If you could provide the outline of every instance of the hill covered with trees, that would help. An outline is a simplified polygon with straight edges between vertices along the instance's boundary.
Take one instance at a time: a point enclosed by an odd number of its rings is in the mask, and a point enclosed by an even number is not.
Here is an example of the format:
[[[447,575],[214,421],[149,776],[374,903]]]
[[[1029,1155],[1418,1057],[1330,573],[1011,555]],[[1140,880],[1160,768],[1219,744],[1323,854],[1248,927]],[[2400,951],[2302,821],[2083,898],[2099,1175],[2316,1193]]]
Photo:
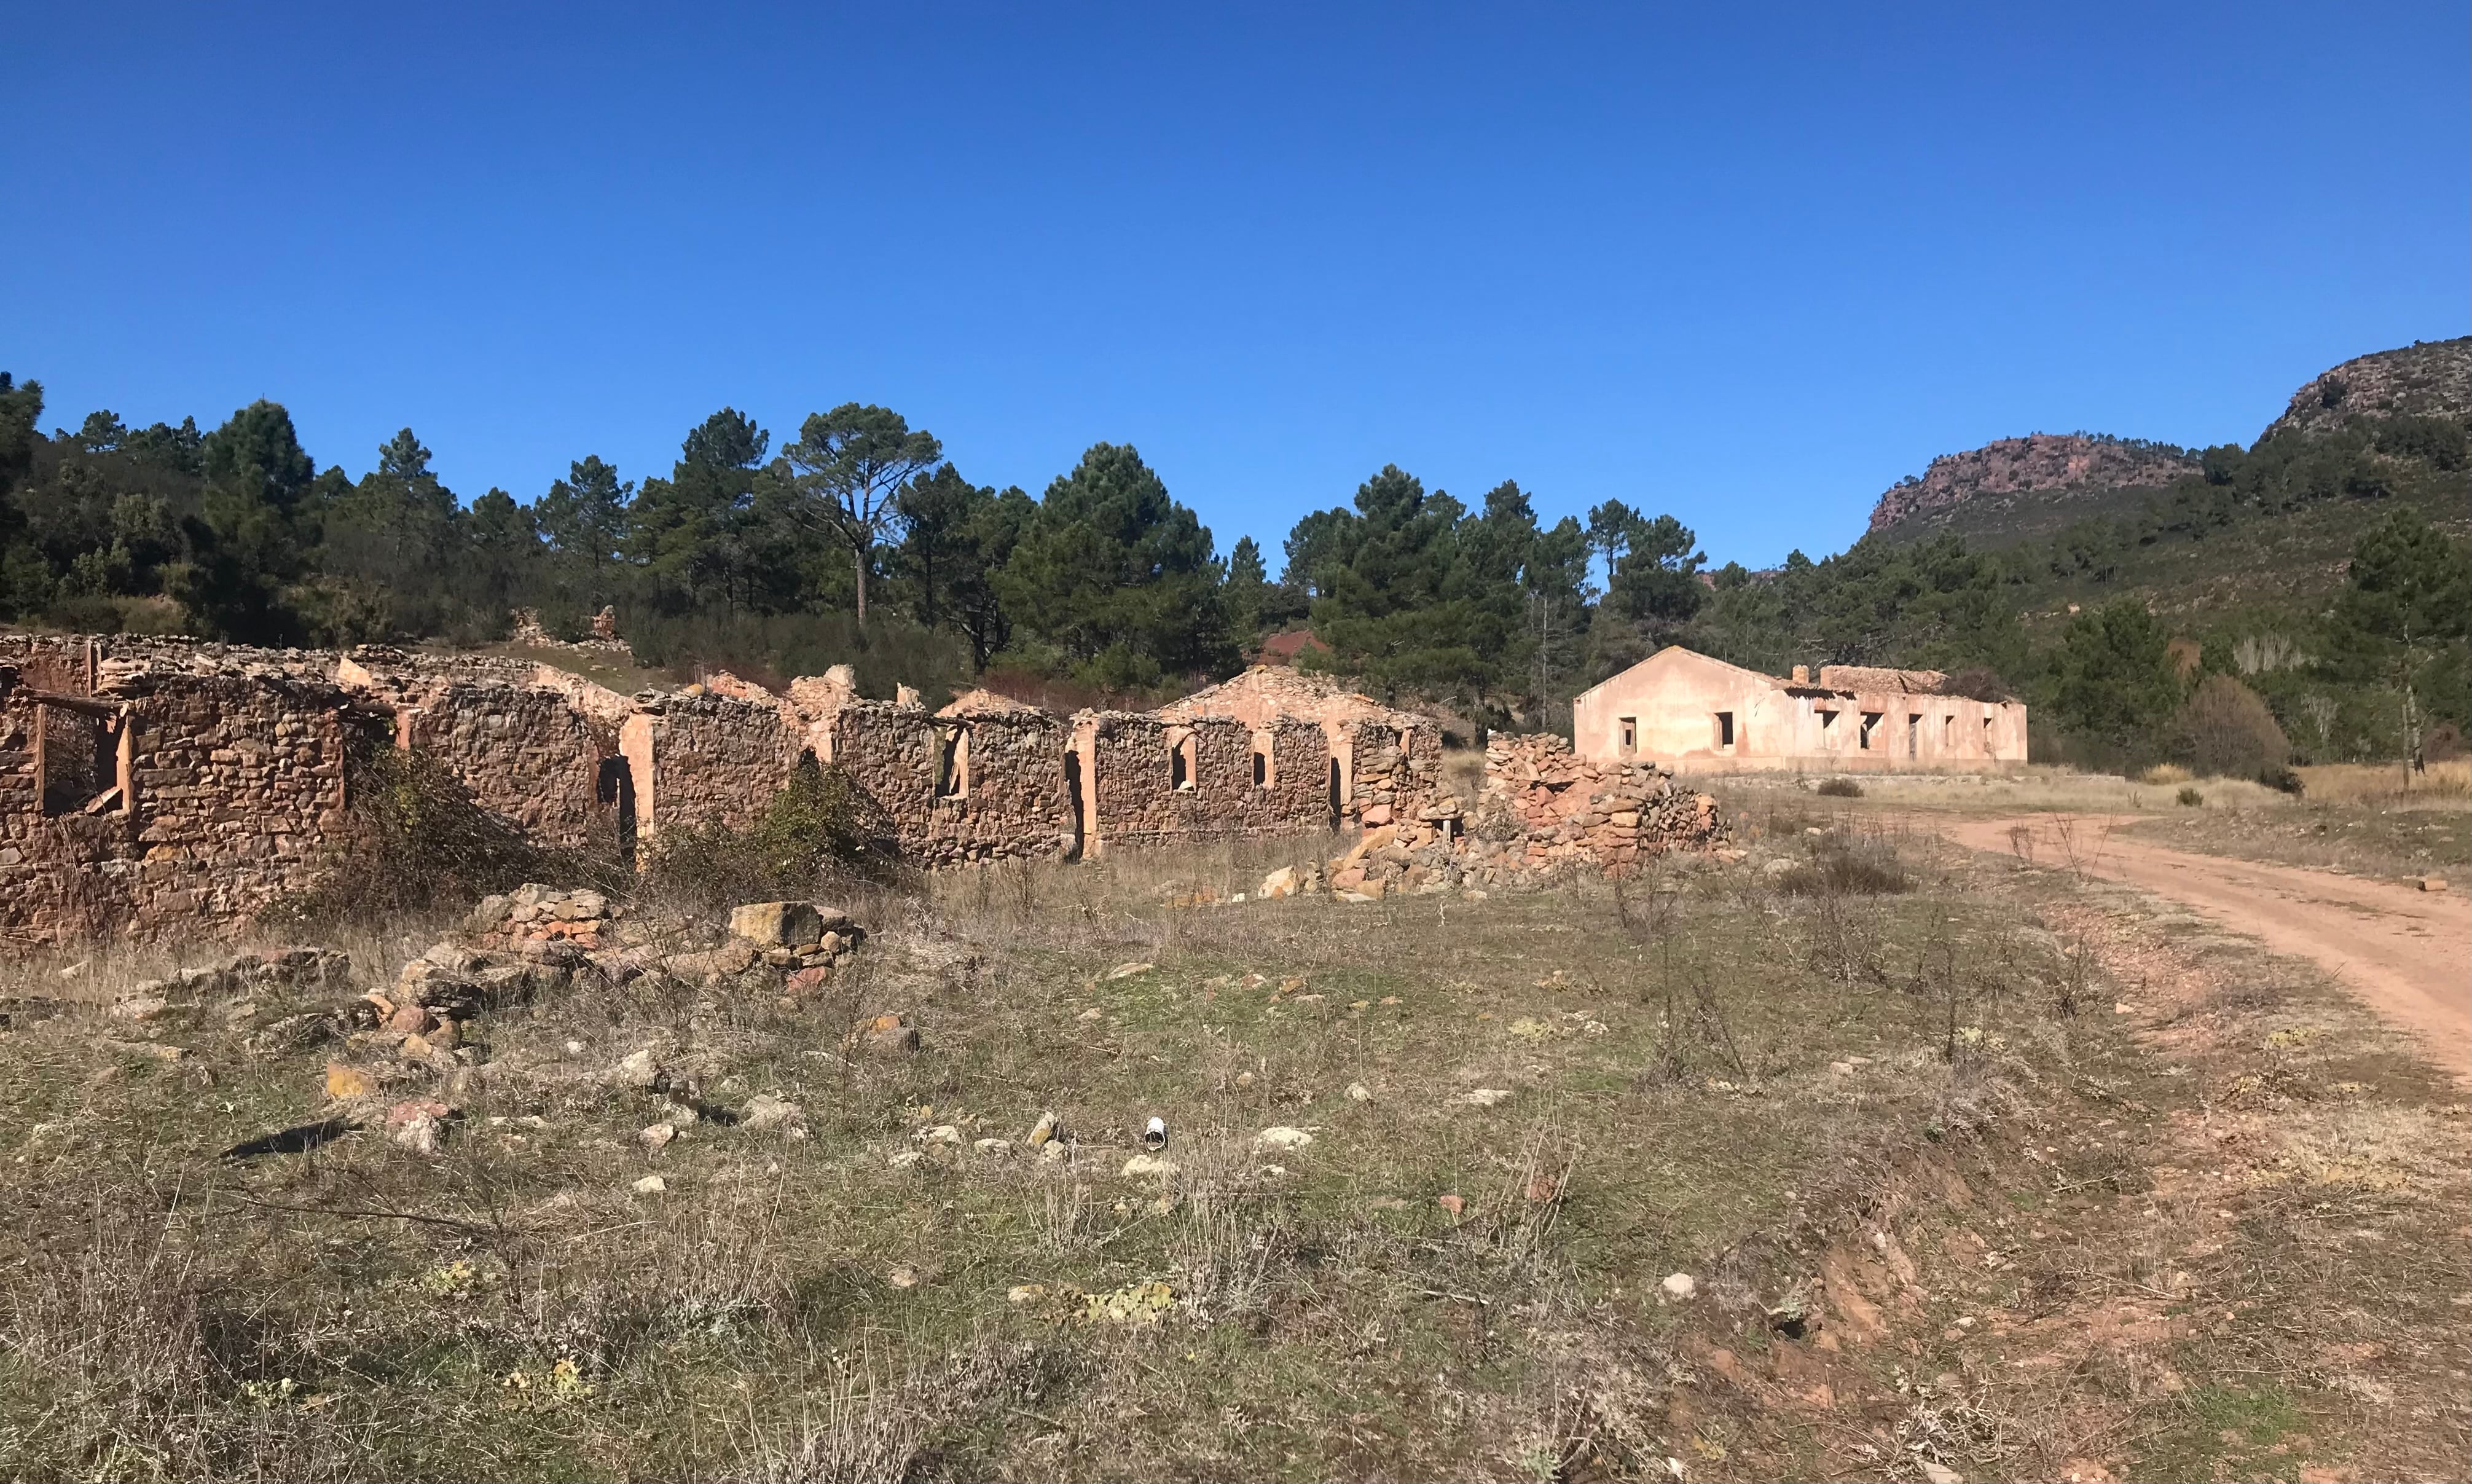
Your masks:
[[[868,689],[988,682],[1050,699],[1158,698],[1228,674],[1273,634],[1310,629],[1301,662],[1338,670],[1390,700],[1438,705],[1478,726],[1557,728],[1577,691],[1674,641],[1767,671],[1823,662],[1940,667],[2036,704],[2038,755],[2125,762],[2188,752],[2186,706],[2211,678],[2240,689],[2278,732],[2260,757],[2388,757],[2467,726],[2467,377],[2472,340],[2352,361],[2310,384],[2255,445],[2187,450],[2088,437],[2021,440],[1936,464],[1889,519],[1844,553],[1763,572],[1710,568],[1688,526],[1614,499],[1547,525],[1515,481],[1466,502],[1390,465],[1288,533],[1277,574],[1249,537],[1226,552],[1131,444],[1096,443],[1038,494],[974,484],[935,435],[887,408],[850,403],[807,417],[786,442],[730,407],[686,431],[668,471],[631,476],[589,453],[527,501],[495,487],[468,499],[444,486],[412,428],[393,435],[360,477],[315,462],[281,405],[256,401],[216,423],[131,427],[105,410],[45,434],[42,388],[0,374],[0,620],[88,631],[182,633],[262,644],[499,643],[519,608],[570,637],[610,605],[642,660],[682,675],[706,665],[769,679],[854,661]]]

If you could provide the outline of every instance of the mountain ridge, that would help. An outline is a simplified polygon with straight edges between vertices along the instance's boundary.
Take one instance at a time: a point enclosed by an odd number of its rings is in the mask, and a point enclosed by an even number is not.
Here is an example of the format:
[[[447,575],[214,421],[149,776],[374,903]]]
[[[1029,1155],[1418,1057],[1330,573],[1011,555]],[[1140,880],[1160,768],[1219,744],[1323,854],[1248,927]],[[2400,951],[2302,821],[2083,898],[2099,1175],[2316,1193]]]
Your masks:
[[[1921,476],[1903,479],[1877,497],[1867,532],[1904,535],[1948,525],[1959,517],[2040,505],[2045,521],[2059,517],[2058,506],[2106,506],[2122,491],[2158,491],[2204,470],[2199,451],[2166,443],[2083,432],[2060,435],[2037,433],[1935,457]],[[2294,391],[2281,415],[2267,425],[2258,442],[2289,435],[2314,440],[2337,434],[2363,420],[2415,417],[2472,419],[2472,335],[2371,352],[2331,367]]]

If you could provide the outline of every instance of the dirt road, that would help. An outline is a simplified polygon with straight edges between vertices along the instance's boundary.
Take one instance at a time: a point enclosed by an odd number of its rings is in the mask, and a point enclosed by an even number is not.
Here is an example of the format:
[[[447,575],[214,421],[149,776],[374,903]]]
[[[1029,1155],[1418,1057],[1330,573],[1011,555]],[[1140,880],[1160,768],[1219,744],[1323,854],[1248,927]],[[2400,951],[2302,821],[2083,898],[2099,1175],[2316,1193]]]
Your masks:
[[[2415,1032],[2428,1043],[2434,1060],[2459,1078],[2472,1079],[2472,899],[2459,881],[2446,893],[2427,894],[2403,885],[2289,867],[2172,850],[2117,832],[2135,816],[2048,816],[1935,821],[1939,832],[1972,849],[2011,854],[2023,849],[2036,864],[2075,868],[2093,877],[2121,881],[2170,898],[2233,931],[2259,938],[2275,951],[2313,959],[2391,1022]]]

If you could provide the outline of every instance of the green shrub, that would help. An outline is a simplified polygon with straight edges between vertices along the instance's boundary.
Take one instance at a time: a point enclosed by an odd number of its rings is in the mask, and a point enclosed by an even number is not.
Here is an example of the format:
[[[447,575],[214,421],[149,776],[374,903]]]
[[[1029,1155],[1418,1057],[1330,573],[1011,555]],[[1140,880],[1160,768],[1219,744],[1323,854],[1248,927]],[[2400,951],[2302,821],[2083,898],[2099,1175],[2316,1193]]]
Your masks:
[[[664,829],[647,868],[644,889],[666,899],[707,906],[815,895],[856,879],[883,879],[894,872],[894,833],[891,818],[840,769],[820,767],[812,757],[803,758],[785,784],[754,818],[739,827],[722,824]]]
[[[1818,783],[1814,791],[1820,796],[1842,798],[1860,798],[1864,796],[1864,790],[1858,782],[1850,778],[1831,778]]]
[[[532,843],[519,826],[481,806],[452,771],[428,754],[396,750],[385,736],[364,731],[347,739],[345,765],[346,826],[321,867],[315,886],[272,904],[261,917],[273,924],[305,926],[338,922],[377,922],[393,917],[452,909],[533,880],[592,886],[614,893],[631,882],[633,873],[619,855],[614,839],[582,850],[546,850]]]
[[[2196,807],[2202,806],[2204,800],[2202,793],[2195,787],[2183,786],[2177,792],[2175,799],[2178,805],[2186,807]]]

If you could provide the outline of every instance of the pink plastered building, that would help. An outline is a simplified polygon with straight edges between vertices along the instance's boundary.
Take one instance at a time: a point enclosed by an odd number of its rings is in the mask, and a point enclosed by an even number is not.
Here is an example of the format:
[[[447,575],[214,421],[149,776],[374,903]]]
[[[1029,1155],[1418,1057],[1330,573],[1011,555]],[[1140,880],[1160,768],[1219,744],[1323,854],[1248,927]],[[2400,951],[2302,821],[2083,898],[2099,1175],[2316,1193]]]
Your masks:
[[[1906,772],[1987,772],[2022,765],[2028,756],[2027,707],[2016,701],[1985,701],[1948,692],[1948,678],[1938,672],[1822,665],[1816,682],[1802,665],[1784,680],[1672,645],[1574,699],[1574,750],[1592,762],[1648,759],[1686,773],[1776,770]]]

